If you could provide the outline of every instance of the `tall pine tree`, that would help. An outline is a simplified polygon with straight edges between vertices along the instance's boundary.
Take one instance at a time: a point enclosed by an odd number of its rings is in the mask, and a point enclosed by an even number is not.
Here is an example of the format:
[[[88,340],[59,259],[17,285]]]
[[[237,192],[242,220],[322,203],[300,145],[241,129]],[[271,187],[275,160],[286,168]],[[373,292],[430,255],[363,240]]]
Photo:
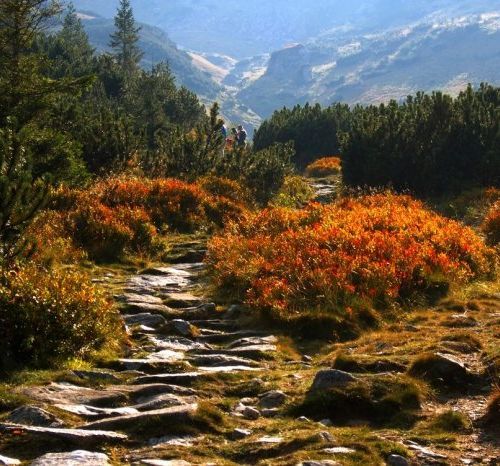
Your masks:
[[[115,31],[111,36],[110,46],[114,49],[114,55],[125,74],[130,76],[133,72],[137,70],[139,63],[144,55],[137,44],[139,39],[139,33],[141,28],[136,26],[132,8],[129,0],[121,0],[115,18]]]
[[[33,46],[44,27],[60,10],[58,2],[51,0],[0,0],[0,264],[14,257],[19,251],[23,243],[23,234],[38,209],[42,204],[47,184],[45,183],[46,167],[50,166],[56,171],[60,169],[60,165],[50,165],[63,161],[59,158],[70,141],[66,140],[63,134],[54,131],[50,128],[48,115],[55,98],[67,94],[76,94],[81,88],[81,82],[73,80],[55,80],[47,78],[42,71],[47,67],[46,57],[33,51]]]

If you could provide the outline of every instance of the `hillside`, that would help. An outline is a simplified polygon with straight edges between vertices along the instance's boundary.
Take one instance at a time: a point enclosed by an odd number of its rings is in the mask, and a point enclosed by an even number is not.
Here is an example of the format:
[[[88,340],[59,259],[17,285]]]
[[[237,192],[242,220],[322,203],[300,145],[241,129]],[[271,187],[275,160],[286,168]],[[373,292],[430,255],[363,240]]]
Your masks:
[[[178,82],[201,96],[212,99],[216,97],[221,88],[213,80],[210,74],[193,65],[191,57],[185,52],[179,49],[163,30],[140,22],[141,28],[139,46],[144,51],[143,66],[150,67],[153,63],[164,62],[168,63]],[[101,17],[89,12],[80,14],[91,43],[99,51],[109,50],[109,37],[114,29],[114,23],[112,19]]]
[[[488,14],[467,16],[444,22],[431,19],[376,34],[365,34],[353,35],[337,30],[326,33],[303,45],[299,43],[271,54],[265,73],[238,93],[238,97],[242,102],[253,105],[256,112],[266,117],[275,109],[284,105],[288,106],[309,101],[316,101],[326,104],[336,101],[367,104],[402,98],[418,90],[440,89],[454,93],[470,82],[477,84],[483,81],[500,83],[500,12]]]
[[[157,26],[167,31],[174,41],[186,48],[207,53],[222,53],[239,59],[283,48],[287,43],[302,42],[332,28],[347,25],[352,29],[367,32],[383,28],[396,27],[422,18],[432,13],[441,12],[454,15],[475,13],[494,8],[496,0],[414,0],[410,2],[406,0],[357,0],[353,2],[344,2],[340,0],[314,0],[314,9],[308,0],[275,0],[271,2],[264,0],[254,0],[250,1],[236,0],[229,5],[211,0],[133,0],[132,4],[138,20]],[[118,0],[105,1],[95,0],[75,0],[77,8],[91,10],[107,17],[113,17]]]

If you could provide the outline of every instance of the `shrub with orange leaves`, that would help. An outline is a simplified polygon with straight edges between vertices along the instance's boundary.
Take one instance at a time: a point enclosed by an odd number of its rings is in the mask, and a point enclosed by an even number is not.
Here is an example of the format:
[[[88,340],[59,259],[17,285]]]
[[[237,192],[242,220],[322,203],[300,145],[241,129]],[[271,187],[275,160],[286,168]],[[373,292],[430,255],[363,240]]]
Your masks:
[[[488,241],[489,242],[494,245],[500,243],[500,201],[496,201],[492,206],[488,212],[482,226],[483,231],[487,237]]]
[[[312,163],[306,167],[306,176],[311,177],[323,177],[335,175],[341,172],[341,158],[338,156],[334,156],[332,157],[324,157],[317,160]]]
[[[214,177],[204,179],[198,183],[188,183],[175,179],[151,179],[121,176],[102,180],[85,189],[70,189],[63,187],[53,191],[49,203],[50,209],[42,214],[40,218],[57,217],[60,227],[57,232],[53,231],[61,239],[73,238],[75,245],[83,249],[94,260],[116,260],[128,252],[136,253],[155,254],[161,249],[161,242],[157,235],[167,230],[190,232],[215,226],[221,227],[229,220],[239,218],[247,208],[248,199],[243,188],[233,181]],[[46,238],[34,231],[39,243],[47,243]]]
[[[409,197],[385,193],[356,198],[346,198],[329,205],[312,204],[301,210],[285,208],[270,208],[256,214],[247,214],[241,222],[230,224],[223,233],[214,237],[210,242],[207,261],[218,286],[231,289],[245,298],[247,303],[285,317],[312,311],[330,312],[345,317],[349,308],[356,308],[361,302],[380,307],[388,303],[428,292],[434,284],[443,279],[464,282],[492,272],[494,254],[474,231],[429,210],[420,202]]]
[[[104,346],[112,347],[124,339],[124,334],[117,310],[103,292],[92,285],[89,276],[67,269],[45,269],[32,264],[23,267],[0,272],[0,340],[2,344],[2,351],[0,355],[0,367],[5,368],[11,365],[29,364],[31,366],[46,367],[68,357],[84,357]]]

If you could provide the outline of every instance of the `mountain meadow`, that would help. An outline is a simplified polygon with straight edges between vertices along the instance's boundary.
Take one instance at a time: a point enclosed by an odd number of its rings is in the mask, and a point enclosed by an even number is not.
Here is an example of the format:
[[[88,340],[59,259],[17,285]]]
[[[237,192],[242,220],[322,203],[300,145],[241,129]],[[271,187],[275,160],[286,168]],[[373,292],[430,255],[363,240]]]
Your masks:
[[[87,0],[68,6],[52,0],[0,0],[0,465],[60,465],[241,465],[342,466],[496,465],[500,456],[500,111],[498,17],[483,15],[492,2],[395,2],[391,12],[383,2],[318,2],[317,10],[300,2],[254,2],[252,12],[206,1],[99,2]],[[466,15],[460,26],[441,22],[452,13]],[[404,37],[394,31],[412,22]],[[239,15],[244,15],[239,36],[235,31]],[[265,20],[255,26],[256,7]],[[470,35],[482,43],[471,51]],[[358,36],[356,51],[345,46]],[[160,27],[185,46],[179,48]],[[285,46],[292,39],[307,44]]]

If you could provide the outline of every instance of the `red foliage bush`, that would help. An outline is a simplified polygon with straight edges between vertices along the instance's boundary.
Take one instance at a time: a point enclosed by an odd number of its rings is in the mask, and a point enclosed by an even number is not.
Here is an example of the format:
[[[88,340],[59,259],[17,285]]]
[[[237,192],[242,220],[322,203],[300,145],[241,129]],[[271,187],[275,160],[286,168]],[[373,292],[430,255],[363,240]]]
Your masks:
[[[209,244],[208,262],[218,285],[225,288],[230,287],[246,295],[247,303],[285,315],[317,310],[335,312],[343,315],[359,303],[381,304],[423,292],[437,279],[466,281],[491,272],[493,253],[472,230],[426,209],[422,203],[409,197],[385,193],[358,198],[348,198],[327,206],[313,204],[302,210],[271,208],[256,214],[247,214],[242,222],[230,224],[223,233],[215,237]]]
[[[341,164],[342,166],[341,158],[337,156],[332,157],[324,157],[317,160],[312,163],[306,167],[306,176],[313,177],[322,177],[329,176],[337,174],[341,171]]]
[[[500,201],[496,201],[492,206],[488,212],[483,223],[482,228],[488,239],[491,244],[498,244],[500,241]]]

